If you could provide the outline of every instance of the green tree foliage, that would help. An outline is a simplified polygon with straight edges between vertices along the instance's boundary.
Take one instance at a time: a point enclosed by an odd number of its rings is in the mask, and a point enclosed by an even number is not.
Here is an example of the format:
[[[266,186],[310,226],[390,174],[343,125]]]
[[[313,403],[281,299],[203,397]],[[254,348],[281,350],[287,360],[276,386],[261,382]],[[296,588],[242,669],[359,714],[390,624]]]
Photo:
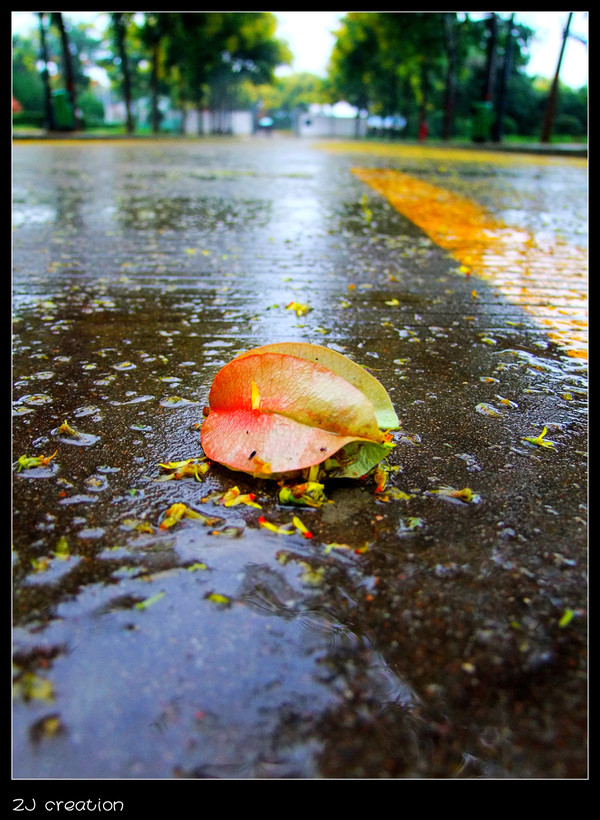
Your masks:
[[[113,37],[116,55],[114,59],[120,67],[120,80],[119,84],[126,112],[126,130],[130,135],[134,130],[134,118],[132,106],[132,77],[130,60],[128,50],[127,30],[132,13],[114,12],[110,16],[109,30]]]
[[[534,80],[523,73],[527,62],[527,47],[533,33],[531,29],[495,14],[487,18],[475,19],[467,13],[443,12],[350,12],[343,18],[333,50],[328,78],[334,93],[356,106],[383,117],[400,114],[408,121],[403,136],[415,138],[425,127],[434,137],[469,136],[474,105],[488,95],[496,106],[501,97],[505,133],[536,134],[543,116],[544,102]],[[572,96],[561,91],[556,123],[569,123],[573,129],[578,120],[584,130],[587,126],[587,117],[575,103]],[[587,89],[577,103],[587,99]]]
[[[264,84],[273,82],[276,66],[291,63],[292,56],[286,45],[275,37],[276,17],[268,12],[114,12],[107,15],[107,35],[104,42],[91,36],[87,26],[69,26],[68,13],[51,15],[53,23],[64,21],[72,64],[73,86],[77,93],[79,103],[89,105],[90,78],[85,70],[91,61],[105,69],[114,89],[131,112],[133,102],[145,97],[150,100],[150,119],[153,130],[159,130],[162,116],[159,103],[160,98],[169,98],[172,105],[184,112],[188,107],[201,108],[210,106],[214,110],[229,109],[245,97],[243,89],[246,84]],[[22,107],[36,111],[41,118],[44,106],[43,89],[38,63],[40,52],[38,38],[34,35],[30,38],[13,38],[14,95]],[[48,62],[52,68],[52,90],[64,89],[68,82],[58,26],[47,26],[49,54]]]
[[[93,64],[106,70],[114,97],[124,100],[131,116],[129,131],[146,104],[154,131],[163,127],[161,110],[168,104],[181,112],[182,125],[188,111],[210,108],[225,131],[228,111],[241,107],[272,116],[278,126],[291,127],[294,112],[313,102],[334,102],[344,99],[358,108],[383,117],[400,115],[408,122],[401,136],[415,139],[426,124],[432,137],[469,137],[475,104],[481,100],[487,87],[503,112],[502,133],[538,136],[551,85],[525,75],[531,29],[511,22],[509,13],[495,13],[495,36],[490,40],[490,18],[455,12],[348,12],[341,22],[326,79],[309,75],[275,76],[275,69],[292,61],[288,47],[276,37],[276,17],[270,12],[120,12],[98,13],[105,16],[106,35],[103,39],[88,25],[72,25],[68,13],[42,13],[47,50],[48,86],[52,93],[67,89],[60,30],[55,24],[61,14],[67,38],[78,108],[82,108],[84,123],[98,122],[102,115],[88,70]],[[42,68],[40,30],[32,30],[31,35],[13,37],[13,94],[23,111],[15,116],[42,124],[48,121]],[[587,88],[575,90],[560,86],[554,132],[581,136],[587,130]]]
[[[332,95],[338,95],[352,105],[359,109],[368,109],[375,111],[386,105],[380,86],[380,80],[386,73],[377,29],[378,15],[361,12],[351,12],[343,19],[341,28],[336,32],[337,39],[332,52],[328,77]],[[389,77],[392,85],[395,77]]]
[[[152,51],[153,75],[153,100],[157,96],[160,82],[165,82],[173,104],[185,114],[188,106],[200,110],[206,106],[223,115],[238,104],[243,84],[248,81],[257,84],[272,82],[276,66],[291,61],[291,54],[283,44],[275,38],[276,20],[272,13],[256,12],[185,12],[181,13],[146,13],[141,38]]]
[[[28,38],[17,35],[13,37],[13,96],[18,102],[22,109],[30,113],[35,113],[41,116],[44,109],[44,93],[42,77],[37,65],[39,58],[39,49],[37,43]]]
[[[13,95],[24,110],[23,121],[43,125],[45,108],[43,74],[46,68],[51,92],[77,90],[73,97],[82,120],[102,116],[97,100],[89,93],[92,83],[90,76],[86,72],[86,68],[94,64],[101,45],[100,40],[86,24],[71,26],[66,15],[40,13],[44,27],[47,62],[43,63],[39,29],[32,37],[13,36]]]
[[[456,13],[420,12],[351,12],[343,19],[332,54],[329,78],[334,90],[352,104],[381,116],[403,115],[408,121],[407,132],[415,135],[428,120],[432,111],[441,111],[454,105],[460,70],[475,42],[475,34],[468,18],[459,23]]]
[[[208,103],[213,112],[225,112],[239,106],[242,98],[244,82],[255,86],[273,83],[275,67],[291,62],[292,56],[286,46],[275,38],[276,20],[273,14],[261,12],[212,13],[212,25],[219,18],[220,27],[217,39],[222,45],[217,59],[212,62],[208,74]],[[226,130],[224,123],[222,130]]]

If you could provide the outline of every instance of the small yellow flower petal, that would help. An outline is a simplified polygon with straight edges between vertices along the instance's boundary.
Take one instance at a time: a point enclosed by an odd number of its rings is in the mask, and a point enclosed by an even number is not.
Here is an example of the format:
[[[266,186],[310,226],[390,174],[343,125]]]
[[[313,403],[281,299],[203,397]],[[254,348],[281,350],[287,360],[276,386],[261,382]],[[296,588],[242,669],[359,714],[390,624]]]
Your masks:
[[[548,428],[544,427],[542,433],[536,437],[524,437],[523,440],[531,443],[538,446],[549,448],[555,448],[555,442],[548,440],[544,440],[547,433],[547,429]]]

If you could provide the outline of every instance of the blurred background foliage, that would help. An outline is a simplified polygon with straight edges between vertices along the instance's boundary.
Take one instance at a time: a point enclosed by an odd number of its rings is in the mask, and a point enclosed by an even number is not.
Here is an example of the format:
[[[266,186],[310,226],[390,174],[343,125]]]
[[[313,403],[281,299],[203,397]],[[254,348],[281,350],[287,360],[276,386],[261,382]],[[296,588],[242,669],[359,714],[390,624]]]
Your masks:
[[[39,12],[37,30],[13,36],[13,123],[15,127],[139,134],[173,131],[190,132],[186,125],[189,112],[212,111],[214,130],[227,134],[226,111],[251,110],[256,128],[263,117],[271,118],[276,129],[293,130],[295,117],[314,103],[348,102],[372,123],[369,136],[389,139],[498,140],[511,139],[583,141],[587,137],[588,86],[576,90],[559,83],[560,54],[554,81],[526,75],[528,47],[534,30],[515,22],[511,13],[492,13],[474,20],[467,12],[350,12],[340,21],[326,77],[308,73],[277,73],[294,60],[287,44],[277,37],[277,18],[271,12],[98,12],[105,24],[102,31],[87,24],[72,24],[68,12]],[[111,100],[120,102],[123,114],[117,121],[106,108],[107,90]],[[567,19],[563,40],[570,36]],[[196,133],[203,133],[200,116]]]

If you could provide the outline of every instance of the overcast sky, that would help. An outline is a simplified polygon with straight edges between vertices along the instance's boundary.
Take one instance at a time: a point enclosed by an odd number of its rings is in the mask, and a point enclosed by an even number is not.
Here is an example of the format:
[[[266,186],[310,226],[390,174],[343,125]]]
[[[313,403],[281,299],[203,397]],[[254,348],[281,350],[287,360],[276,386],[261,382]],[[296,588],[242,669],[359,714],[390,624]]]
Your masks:
[[[273,12],[278,18],[277,36],[287,42],[294,55],[293,71],[308,71],[324,77],[335,38],[334,33],[346,12],[312,12]],[[535,33],[527,74],[551,78],[554,74],[559,56],[562,34],[569,12],[516,12],[516,20],[534,29]],[[562,82],[576,88],[588,83],[588,59],[587,48],[571,36],[565,50],[560,77]],[[37,26],[36,13],[12,11],[13,30],[26,31]],[[574,12],[570,33],[583,36],[587,42],[588,31],[587,12]],[[68,19],[92,21],[99,12],[64,12]],[[505,18],[508,13],[499,12]]]

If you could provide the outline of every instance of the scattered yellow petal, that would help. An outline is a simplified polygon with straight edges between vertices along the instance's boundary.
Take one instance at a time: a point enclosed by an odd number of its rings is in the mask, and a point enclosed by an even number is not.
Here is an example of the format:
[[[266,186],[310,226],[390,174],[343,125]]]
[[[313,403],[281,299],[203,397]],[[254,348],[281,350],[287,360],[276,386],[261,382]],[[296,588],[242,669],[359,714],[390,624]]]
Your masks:
[[[69,547],[67,538],[65,536],[61,536],[58,541],[54,552],[54,556],[61,559],[67,559],[70,555]]]
[[[173,526],[180,521],[183,517],[200,520],[205,524],[210,526],[217,523],[221,523],[221,519],[214,517],[207,516],[189,507],[182,503],[175,503],[167,510],[163,519],[159,526],[161,530],[167,529]]]
[[[293,301],[286,306],[286,310],[293,310],[297,316],[302,316],[307,314],[311,309],[309,305]]]
[[[444,486],[430,492],[447,498],[456,499],[468,504],[471,503],[476,503],[480,501],[480,496],[474,493],[470,488],[466,487],[460,490],[455,489],[449,486]]]
[[[300,562],[300,565],[304,570],[301,576],[302,582],[308,585],[315,586],[321,584],[323,581],[324,571],[324,567],[314,568],[306,562]]]
[[[330,552],[335,549],[351,550],[353,549],[350,545],[343,543],[332,542],[325,545],[325,552],[326,554]]]
[[[223,494],[219,502],[223,506],[227,507],[236,506],[242,504],[261,509],[261,505],[255,501],[255,493],[250,493],[242,494],[238,487],[235,486]]]
[[[523,437],[523,440],[531,443],[537,446],[548,448],[555,448],[555,442],[548,440],[544,440],[547,433],[547,429],[548,428],[544,427],[542,433],[536,437]]]
[[[290,486],[285,485],[280,488],[279,497],[280,504],[291,504],[303,506],[318,507],[329,500],[324,496],[324,485],[315,481],[308,481]]]
[[[48,680],[30,672],[25,672],[15,683],[15,694],[19,694],[26,700],[34,700],[51,701],[54,697],[54,688],[52,683]]]
[[[563,628],[570,623],[574,616],[574,611],[571,609],[566,609],[559,621],[559,627]]]
[[[210,593],[205,596],[207,600],[211,601],[222,606],[229,606],[231,603],[231,599],[227,596],[223,594],[217,593]]]
[[[46,466],[56,455],[58,451],[57,450],[50,456],[44,456],[28,457],[24,455],[19,457],[17,465],[17,472],[19,472],[23,469],[27,469],[42,466]]]
[[[308,539],[312,539],[313,537],[312,533],[308,529],[298,517],[294,516],[292,519],[292,522],[296,528],[300,531],[304,538]]]
[[[260,516],[258,519],[258,523],[260,528],[266,529],[277,534],[287,535],[291,535],[295,532],[295,528],[285,527],[281,527],[270,522],[263,517],[265,516]]]
[[[407,500],[411,498],[411,494],[405,492],[397,488],[393,487],[388,487],[382,494],[379,498],[379,500],[387,502],[391,499],[398,500]]]
[[[375,493],[381,493],[386,485],[387,483],[387,474],[386,470],[380,467],[377,467],[374,472],[374,477],[376,482]]]
[[[31,559],[31,565],[35,572],[46,572],[50,565],[50,559],[46,555],[41,557]]]
[[[66,419],[58,428],[58,432],[64,434],[71,436],[75,438],[81,438],[81,434],[79,433],[67,423]]]
[[[204,458],[198,459],[192,458],[187,460],[161,463],[158,465],[165,470],[171,471],[170,475],[162,477],[156,480],[162,481],[168,479],[179,479],[187,477],[192,477],[199,481],[203,481],[203,476],[207,473],[210,468],[210,463]]]
[[[146,599],[135,604],[135,608],[139,610],[144,610],[151,606],[155,603],[159,601],[165,594],[164,590]]]
[[[165,517],[160,524],[160,529],[166,529],[171,527],[179,521],[185,514],[187,508],[185,504],[181,503],[175,503],[165,512]]]

